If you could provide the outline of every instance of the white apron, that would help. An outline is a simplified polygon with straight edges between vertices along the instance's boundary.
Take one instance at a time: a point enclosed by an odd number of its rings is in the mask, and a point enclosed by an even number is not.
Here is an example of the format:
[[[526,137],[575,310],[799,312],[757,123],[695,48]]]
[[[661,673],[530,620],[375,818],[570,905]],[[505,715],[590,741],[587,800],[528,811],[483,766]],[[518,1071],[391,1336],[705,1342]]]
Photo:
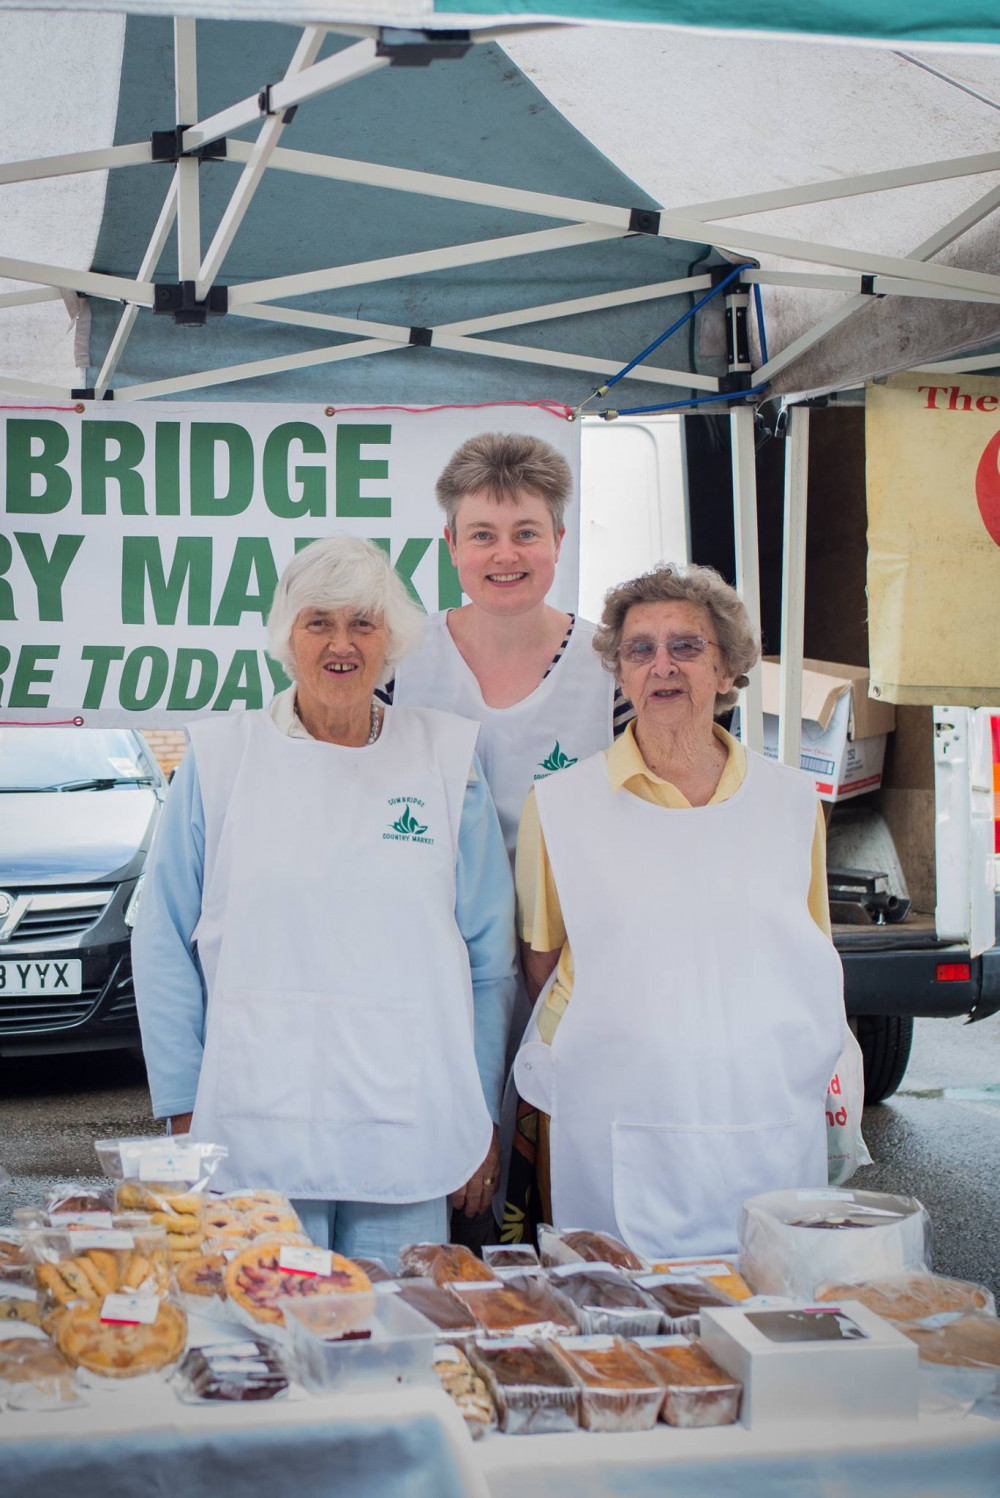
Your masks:
[[[532,785],[612,744],[614,681],[590,646],[596,626],[577,618],[564,654],[538,687],[519,703],[500,709],[485,704],[478,681],[450,636],[446,610],[430,618],[420,647],[397,666],[393,701],[397,704],[431,705],[478,721],[483,726],[476,749],[497,808],[507,850],[513,865],[519,820]]]
[[[249,712],[189,729],[205,808],[206,840],[202,914],[195,934],[208,992],[205,1047],[191,1132],[229,1146],[222,1184],[280,1188],[293,1197],[399,1203],[441,1197],[468,1180],[485,1157],[493,1130],[475,1062],[471,978],[467,950],[455,920],[457,839],[478,725],[434,710],[392,708],[375,745],[354,749],[283,735],[266,712]]]
[[[603,753],[545,783],[537,795],[539,814],[574,957],[574,992],[549,1047],[531,1024],[514,1066],[521,1097],[551,1114],[552,1211],[556,1226],[609,1229],[643,1255],[694,1255],[736,1248],[739,1205],[749,1195],[781,1187],[827,1185],[824,1097],[842,1045],[844,1018],[840,959],[807,910],[816,795],[808,777],[748,752],[745,781],[731,799],[702,808],[666,809],[610,787]]]

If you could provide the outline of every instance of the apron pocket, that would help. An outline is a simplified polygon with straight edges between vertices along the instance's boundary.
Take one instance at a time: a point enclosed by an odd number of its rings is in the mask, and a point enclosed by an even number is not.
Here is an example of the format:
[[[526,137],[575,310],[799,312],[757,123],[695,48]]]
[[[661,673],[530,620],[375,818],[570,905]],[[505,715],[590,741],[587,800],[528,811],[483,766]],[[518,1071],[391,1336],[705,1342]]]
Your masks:
[[[638,1252],[653,1256],[696,1254],[736,1249],[739,1208],[745,1197],[799,1183],[809,1145],[794,1117],[776,1122],[731,1126],[646,1125],[612,1122],[611,1142],[614,1210],[621,1236]]]
[[[220,1036],[217,1090],[217,1117],[350,1124],[411,1124],[416,1121],[420,1048],[417,1017],[413,1004],[404,1000],[321,993],[233,989],[220,992]]]

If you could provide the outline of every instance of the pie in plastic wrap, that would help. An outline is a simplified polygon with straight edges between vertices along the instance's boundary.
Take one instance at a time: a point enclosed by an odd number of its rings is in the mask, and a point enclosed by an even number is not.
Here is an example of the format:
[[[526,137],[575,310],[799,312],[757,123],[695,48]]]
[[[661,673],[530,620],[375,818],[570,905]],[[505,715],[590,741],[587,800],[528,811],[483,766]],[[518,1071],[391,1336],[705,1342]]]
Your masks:
[[[117,1378],[127,1378],[159,1370],[176,1360],[184,1349],[187,1331],[187,1320],[183,1311],[166,1301],[161,1301],[155,1322],[148,1324],[129,1324],[102,1322],[100,1306],[80,1305],[69,1308],[60,1315],[56,1329],[56,1338],[59,1349],[69,1362],[96,1374]]]

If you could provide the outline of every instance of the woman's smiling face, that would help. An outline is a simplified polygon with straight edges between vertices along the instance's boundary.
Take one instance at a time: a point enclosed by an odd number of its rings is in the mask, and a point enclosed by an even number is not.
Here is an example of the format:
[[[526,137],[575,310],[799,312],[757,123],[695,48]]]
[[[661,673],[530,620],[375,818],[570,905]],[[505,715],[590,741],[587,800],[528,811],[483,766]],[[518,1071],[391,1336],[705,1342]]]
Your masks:
[[[368,703],[381,679],[388,643],[388,632],[381,616],[349,608],[308,607],[299,613],[291,630],[290,645],[294,663],[297,693],[301,706],[319,711],[357,708],[358,703]]]
[[[509,499],[498,502],[485,493],[467,495],[460,502],[455,517],[454,532],[448,527],[445,534],[464,592],[473,604],[492,614],[511,615],[521,614],[541,604],[552,586],[563,533],[555,533],[551,511],[543,498],[521,489]]]
[[[627,612],[622,631],[622,648],[630,641],[643,641],[657,648],[648,663],[636,665],[621,658],[619,668],[622,692],[634,705],[641,725],[676,728],[685,724],[711,732],[717,694],[729,692],[735,679],[726,672],[709,611],[696,604],[675,600],[632,605]],[[708,641],[703,652],[693,660],[675,661],[666,650],[665,642],[684,638]]]

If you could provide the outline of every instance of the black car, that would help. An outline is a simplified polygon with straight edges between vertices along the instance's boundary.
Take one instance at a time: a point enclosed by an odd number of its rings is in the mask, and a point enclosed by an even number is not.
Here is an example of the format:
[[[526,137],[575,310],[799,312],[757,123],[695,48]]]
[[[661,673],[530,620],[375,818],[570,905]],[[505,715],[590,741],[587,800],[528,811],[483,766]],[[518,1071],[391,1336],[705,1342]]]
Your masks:
[[[139,1035],[131,968],[130,940],[141,890],[144,866],[167,786],[151,750],[135,730],[0,726],[0,1056],[137,1047]]]

